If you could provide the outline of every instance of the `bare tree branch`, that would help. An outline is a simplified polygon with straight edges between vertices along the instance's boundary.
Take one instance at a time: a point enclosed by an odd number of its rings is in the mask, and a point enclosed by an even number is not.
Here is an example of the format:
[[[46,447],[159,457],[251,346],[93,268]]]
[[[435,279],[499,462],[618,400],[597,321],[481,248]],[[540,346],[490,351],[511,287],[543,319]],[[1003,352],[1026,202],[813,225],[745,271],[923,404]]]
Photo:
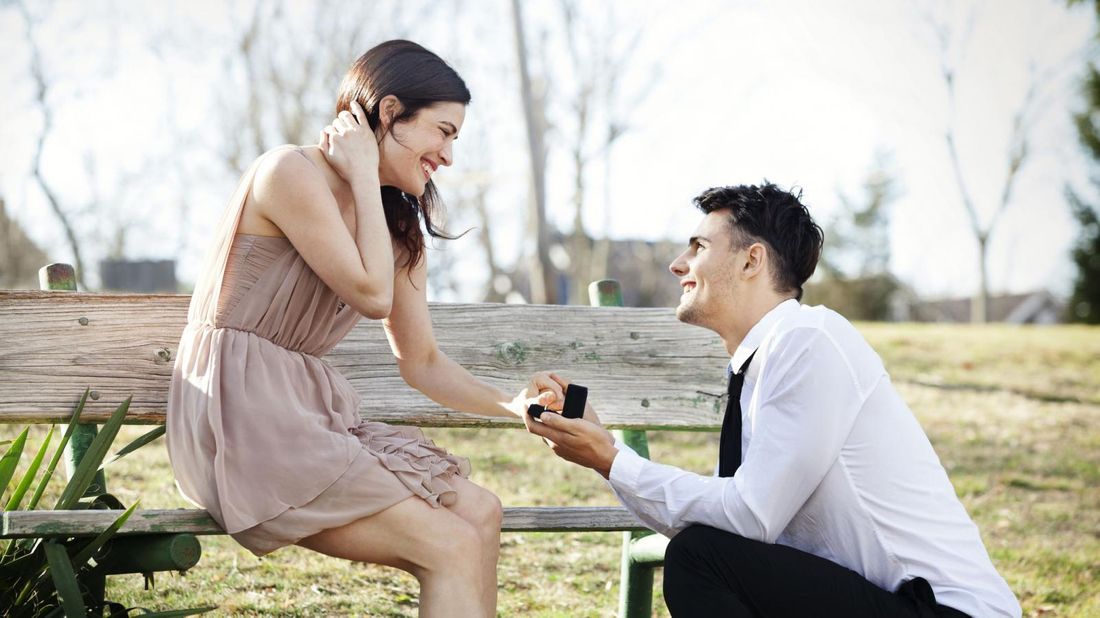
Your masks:
[[[43,119],[43,126],[37,137],[32,163],[32,173],[63,231],[73,255],[77,281],[81,288],[87,289],[85,277],[86,271],[82,257],[80,243],[69,215],[65,211],[55,193],[43,174],[41,159],[46,139],[53,126],[53,114],[48,98],[49,87],[42,62],[41,51],[35,36],[35,21],[24,2],[18,1],[14,3],[24,20],[26,39],[29,47],[31,60],[30,64],[31,74],[35,84],[35,99]]]

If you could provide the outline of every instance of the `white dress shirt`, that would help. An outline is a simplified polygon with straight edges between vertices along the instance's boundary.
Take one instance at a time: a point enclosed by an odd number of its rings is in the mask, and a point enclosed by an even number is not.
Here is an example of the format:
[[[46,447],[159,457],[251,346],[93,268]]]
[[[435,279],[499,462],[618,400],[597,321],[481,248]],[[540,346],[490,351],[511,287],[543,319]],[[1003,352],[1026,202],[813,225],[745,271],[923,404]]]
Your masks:
[[[703,476],[644,459],[620,441],[608,482],[622,503],[646,525],[670,537],[692,524],[706,525],[760,541],[785,545],[825,558],[855,571],[882,588],[893,592],[905,581],[921,576],[930,583],[939,602],[974,616],[1021,616],[1021,607],[991,562],[977,530],[958,498],[926,435],[891,383],[880,358],[847,319],[826,308],[803,306],[791,299],[776,306],[751,329],[730,362],[737,369],[755,351],[740,397],[743,417],[742,463],[733,477]]]

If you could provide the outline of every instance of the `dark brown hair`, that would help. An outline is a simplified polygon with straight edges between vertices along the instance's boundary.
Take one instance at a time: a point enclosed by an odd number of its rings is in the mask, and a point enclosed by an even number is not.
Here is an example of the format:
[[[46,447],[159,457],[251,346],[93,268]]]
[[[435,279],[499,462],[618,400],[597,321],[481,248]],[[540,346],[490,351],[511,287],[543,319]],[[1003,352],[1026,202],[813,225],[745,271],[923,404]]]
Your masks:
[[[442,102],[455,102],[467,105],[471,99],[470,92],[457,72],[438,56],[416,43],[405,40],[391,40],[371,48],[351,65],[342,82],[336,104],[336,114],[350,110],[351,101],[357,101],[366,113],[370,128],[377,131],[380,121],[380,101],[391,94],[401,103],[401,109],[386,130],[391,131],[394,124],[414,118],[421,109]],[[390,186],[382,187],[382,201],[390,234],[405,251],[407,259],[401,266],[415,267],[423,257],[424,236],[419,223],[422,217],[427,233],[433,237],[452,239],[447,233],[434,225],[432,219],[442,216],[442,205],[433,182],[429,181],[422,196],[417,197]]]
[[[706,214],[719,210],[728,210],[734,250],[744,249],[754,242],[762,242],[767,246],[773,263],[772,274],[775,289],[781,293],[796,292],[796,298],[802,300],[802,286],[815,270],[823,244],[823,233],[801,201],[801,190],[797,193],[786,191],[766,181],[762,186],[748,185],[717,187],[706,190],[694,199],[695,205]]]

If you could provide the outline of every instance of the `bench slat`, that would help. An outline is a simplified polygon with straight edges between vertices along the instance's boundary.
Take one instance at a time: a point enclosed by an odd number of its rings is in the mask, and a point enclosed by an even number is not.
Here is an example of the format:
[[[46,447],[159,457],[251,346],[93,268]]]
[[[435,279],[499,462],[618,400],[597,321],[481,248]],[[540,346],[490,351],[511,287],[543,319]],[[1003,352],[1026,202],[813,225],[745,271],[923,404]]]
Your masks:
[[[719,429],[722,412],[719,398],[725,391],[723,368],[729,359],[720,341],[709,332],[677,322],[672,309],[608,308],[562,306],[432,303],[431,311],[440,349],[477,376],[512,393],[535,371],[553,369],[587,386],[605,424],[614,428]],[[0,423],[60,421],[67,417],[86,386],[95,391],[83,418],[101,423],[124,398],[133,394],[128,423],[163,423],[169,378],[179,337],[185,323],[189,295],[123,295],[0,291]],[[518,420],[478,417],[447,411],[403,383],[380,323],[364,319],[325,359],[344,374],[363,397],[361,413],[365,418],[398,424],[465,427],[519,424]]]
[[[619,507],[505,507],[502,531],[601,531],[640,530],[645,529],[626,509]],[[3,513],[3,525],[0,538],[25,538],[43,536],[94,536],[106,528],[123,512],[110,510],[58,511],[43,510],[39,511],[13,511]],[[179,533],[190,533],[198,535],[225,534],[205,511],[196,509],[173,509],[169,510],[136,510],[118,534]]]

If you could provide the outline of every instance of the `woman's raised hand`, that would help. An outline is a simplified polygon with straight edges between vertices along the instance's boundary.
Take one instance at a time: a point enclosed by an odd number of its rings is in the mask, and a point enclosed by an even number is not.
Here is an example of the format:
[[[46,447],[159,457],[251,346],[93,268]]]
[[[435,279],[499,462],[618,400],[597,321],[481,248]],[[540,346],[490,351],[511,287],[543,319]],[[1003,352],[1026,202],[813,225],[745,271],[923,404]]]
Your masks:
[[[378,140],[368,124],[366,114],[357,102],[351,101],[350,111],[343,111],[320,133],[320,147],[329,163],[345,181],[352,183],[356,180],[364,177],[377,179],[379,163]]]

